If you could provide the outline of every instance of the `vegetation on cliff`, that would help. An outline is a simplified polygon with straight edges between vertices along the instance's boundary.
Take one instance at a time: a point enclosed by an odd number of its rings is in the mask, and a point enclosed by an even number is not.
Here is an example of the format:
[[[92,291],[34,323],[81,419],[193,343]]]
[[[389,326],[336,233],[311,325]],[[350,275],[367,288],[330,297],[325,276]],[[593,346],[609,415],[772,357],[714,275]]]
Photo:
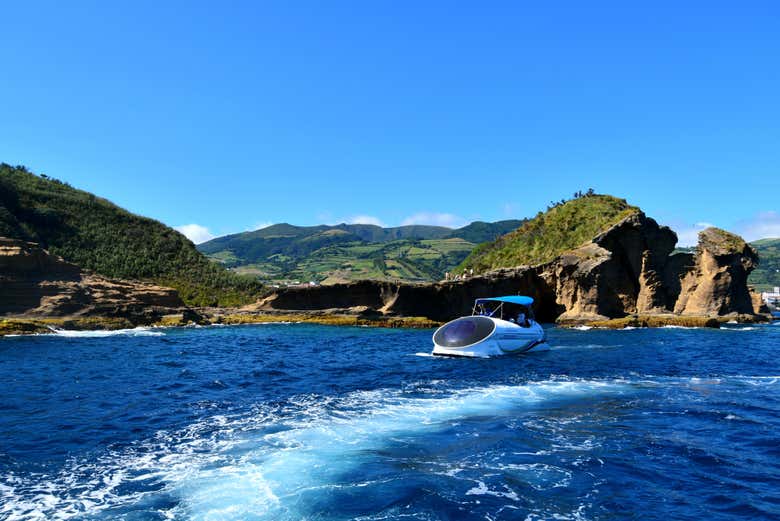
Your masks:
[[[780,287],[780,238],[768,238],[752,242],[751,245],[757,252],[760,259],[760,263],[751,273],[748,280],[758,291],[770,291],[775,287]]]
[[[407,226],[388,228],[364,224],[302,227],[285,224],[278,224],[254,231],[220,237],[199,245],[198,249],[217,261],[239,273],[251,274],[269,282],[298,280],[305,281],[343,282],[353,280],[383,280],[428,281],[438,280],[464,260],[478,243],[491,241],[521,225],[523,221],[507,220],[493,223],[477,221],[459,229],[431,226]]]
[[[550,261],[565,251],[576,248],[623,219],[640,211],[637,207],[629,205],[625,200],[606,195],[592,194],[588,193],[554,205],[545,212],[540,212],[533,218],[514,231],[499,238],[495,241],[478,246],[465,260],[458,269],[473,269],[478,272],[505,267],[539,264]]]
[[[0,235],[35,242],[68,261],[107,277],[146,280],[176,288],[186,304],[199,306],[212,305],[231,306],[251,302],[260,294],[262,286],[254,279],[233,274],[205,258],[186,237],[160,222],[132,214],[108,201],[52,178],[35,175],[23,167],[15,167],[2,163],[0,167]]]
[[[714,255],[728,255],[737,252],[742,252],[754,256],[756,255],[754,250],[745,242],[743,238],[728,231],[713,227],[709,227],[699,233],[698,237],[699,241],[699,247],[708,250]]]

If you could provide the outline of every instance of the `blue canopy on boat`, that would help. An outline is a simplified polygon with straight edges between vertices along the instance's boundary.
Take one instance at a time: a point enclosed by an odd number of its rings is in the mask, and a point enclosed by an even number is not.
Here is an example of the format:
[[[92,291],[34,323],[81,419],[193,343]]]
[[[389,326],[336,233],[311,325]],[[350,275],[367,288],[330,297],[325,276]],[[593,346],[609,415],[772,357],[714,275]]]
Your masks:
[[[476,299],[475,304],[482,304],[488,302],[502,302],[515,304],[527,306],[531,306],[535,300],[532,297],[519,295],[511,295],[509,296],[502,296],[498,297],[482,298]]]

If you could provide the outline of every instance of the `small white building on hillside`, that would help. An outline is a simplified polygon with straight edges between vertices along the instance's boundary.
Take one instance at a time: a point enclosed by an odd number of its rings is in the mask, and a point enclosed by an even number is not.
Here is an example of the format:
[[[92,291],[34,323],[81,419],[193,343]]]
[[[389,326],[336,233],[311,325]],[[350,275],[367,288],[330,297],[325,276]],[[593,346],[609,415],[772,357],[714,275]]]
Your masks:
[[[780,307],[780,287],[774,287],[772,292],[762,292],[761,295],[762,299],[769,305],[776,307]]]

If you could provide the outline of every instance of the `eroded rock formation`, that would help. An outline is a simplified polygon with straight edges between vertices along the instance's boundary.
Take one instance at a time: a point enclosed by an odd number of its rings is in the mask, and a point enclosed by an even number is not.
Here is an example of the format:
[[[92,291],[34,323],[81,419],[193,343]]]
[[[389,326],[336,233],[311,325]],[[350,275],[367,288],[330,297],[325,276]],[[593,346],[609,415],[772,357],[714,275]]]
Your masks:
[[[35,244],[8,238],[0,238],[0,316],[41,317],[76,317],[93,316],[126,318],[134,323],[148,323],[154,321],[156,317],[175,312],[184,306],[175,289],[134,281],[110,279],[83,271],[77,266],[66,262]]]
[[[754,303],[747,285],[748,274],[758,265],[758,256],[755,250],[740,237],[716,228],[709,228],[699,233],[699,242],[696,253],[692,256],[692,265],[681,274],[681,291],[673,311],[685,315],[717,315],[744,314],[749,315],[754,313]]]
[[[757,262],[755,251],[740,238],[724,231],[712,228],[702,232],[697,253],[673,253],[678,236],[670,229],[639,212],[624,219],[576,249],[566,252],[550,262],[536,266],[523,266],[492,271],[463,280],[424,284],[410,284],[366,281],[328,286],[289,288],[277,291],[251,308],[257,310],[325,310],[427,317],[436,320],[447,320],[470,312],[473,299],[485,295],[526,294],[535,297],[537,314],[540,320],[579,323],[636,315],[678,315],[746,318],[757,313],[747,286],[747,277]]]

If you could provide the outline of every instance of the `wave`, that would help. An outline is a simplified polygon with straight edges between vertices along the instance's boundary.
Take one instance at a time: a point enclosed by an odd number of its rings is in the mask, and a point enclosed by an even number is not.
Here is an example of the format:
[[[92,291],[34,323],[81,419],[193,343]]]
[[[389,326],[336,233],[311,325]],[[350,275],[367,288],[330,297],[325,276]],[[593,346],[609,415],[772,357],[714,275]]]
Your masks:
[[[111,330],[68,330],[52,328],[52,332],[58,336],[76,338],[101,338],[115,336],[164,336],[165,334],[160,328],[142,327],[136,327],[138,328]]]

